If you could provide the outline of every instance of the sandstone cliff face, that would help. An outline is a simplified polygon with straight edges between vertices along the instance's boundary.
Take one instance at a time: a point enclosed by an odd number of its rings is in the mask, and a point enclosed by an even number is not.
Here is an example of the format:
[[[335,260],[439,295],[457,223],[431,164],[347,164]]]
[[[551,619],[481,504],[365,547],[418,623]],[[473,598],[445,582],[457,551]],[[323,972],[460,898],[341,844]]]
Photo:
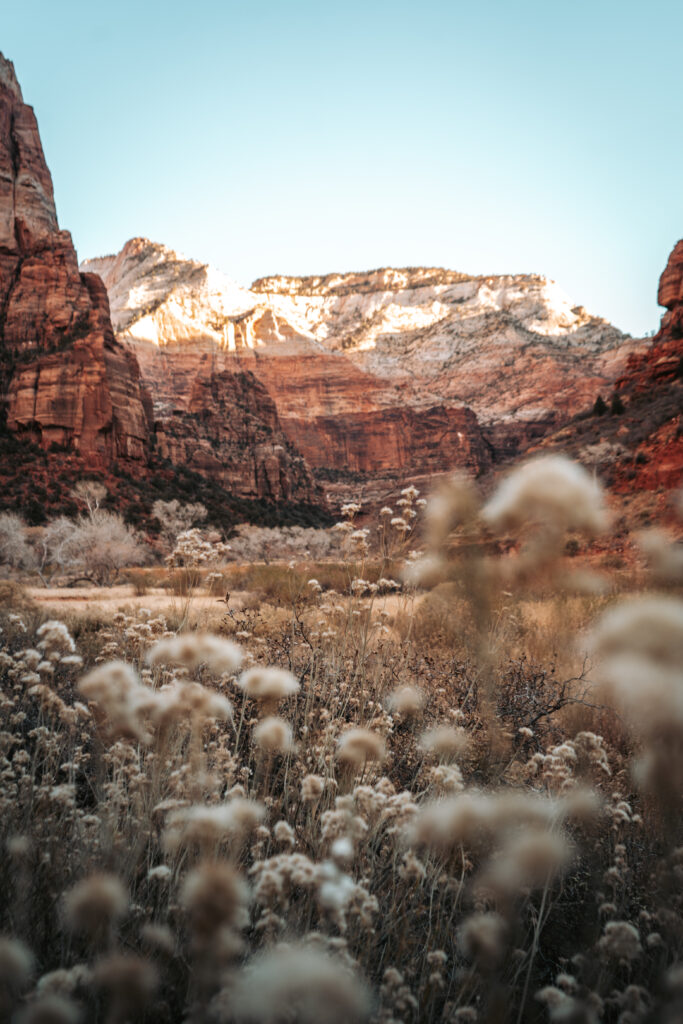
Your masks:
[[[224,370],[195,378],[191,386],[186,410],[177,410],[172,418],[158,422],[155,436],[159,454],[177,464],[182,464],[219,482],[225,488],[244,497],[284,501],[303,501],[310,505],[322,501],[322,494],[314,485],[305,461],[284,439],[274,404],[263,387],[250,373],[232,373]]]
[[[117,343],[111,326],[107,294],[98,278],[80,273],[69,233],[58,229],[51,178],[45,161],[33,111],[25,104],[11,64],[0,55],[0,355],[6,424],[13,433],[47,447],[54,443],[79,453],[86,464],[101,465],[113,459],[143,461],[149,430],[135,357]]]
[[[135,351],[144,379],[153,397],[156,417],[166,416],[171,408],[185,408],[196,381],[204,381],[211,372],[233,375],[245,371],[261,382],[273,402],[288,444],[301,452],[335,502],[362,491],[364,498],[379,498],[408,479],[427,483],[433,475],[461,466],[479,473],[489,465],[492,457],[473,412],[429,393],[422,395],[406,380],[384,379],[351,361],[343,350],[322,343],[302,322],[299,313],[288,310],[289,318],[275,304],[237,286],[211,268],[185,261],[168,249],[140,239],[131,240],[117,256],[91,261],[83,265],[101,274],[109,290],[118,337]]]
[[[44,158],[33,110],[24,104],[12,64],[0,56],[0,367],[5,425],[17,438],[77,455],[79,468],[105,470],[118,462],[142,477],[154,471],[158,456],[188,467],[221,483],[238,497],[309,503],[323,500],[301,456],[287,444],[268,393],[248,372],[230,374],[224,368],[206,367],[200,378],[174,380],[174,368],[162,367],[176,391],[154,405],[143,384],[135,351],[115,340],[107,291],[99,275],[80,271],[70,235],[58,227],[51,177]],[[145,276],[146,301],[153,307],[156,297],[153,267],[141,267],[133,249],[127,253],[127,268]],[[160,295],[167,296],[166,279],[176,271],[165,253]],[[187,277],[187,264],[180,263],[181,270]]]
[[[515,454],[594,401],[596,392],[609,388],[637,346],[609,324],[572,304],[554,284],[536,275],[478,278],[437,268],[386,269],[363,274],[341,274],[310,278],[265,277],[244,290],[210,267],[181,257],[169,249],[143,239],[133,239],[116,255],[90,261],[83,267],[102,275],[109,292],[116,335],[134,350],[158,411],[184,399],[207,360],[226,371],[247,367],[261,381],[274,401],[283,430],[331,492],[347,498],[361,484],[378,495],[405,479],[428,481],[431,476],[462,466],[481,474],[497,459]]]
[[[671,253],[666,267],[660,279],[658,294],[658,303],[667,310],[662,319],[660,330],[658,337],[668,336],[673,341],[683,339],[683,239],[676,244]]]
[[[560,448],[580,458],[583,463],[594,468],[613,490],[630,500],[639,495],[659,493],[660,511],[665,512],[668,492],[683,482],[683,242],[679,241],[672,252],[659,284],[658,302],[666,308],[658,334],[637,352],[632,353],[612,389],[618,400],[615,411],[580,418],[546,440],[545,447]]]

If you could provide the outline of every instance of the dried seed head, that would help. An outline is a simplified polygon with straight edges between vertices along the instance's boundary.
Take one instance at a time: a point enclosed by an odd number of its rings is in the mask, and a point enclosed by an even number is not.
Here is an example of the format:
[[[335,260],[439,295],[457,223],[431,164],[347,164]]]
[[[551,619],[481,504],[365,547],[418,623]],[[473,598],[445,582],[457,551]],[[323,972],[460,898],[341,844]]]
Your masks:
[[[82,932],[93,938],[102,934],[123,917],[128,908],[128,894],[119,879],[110,874],[94,874],[80,881],[64,895],[63,905],[66,925],[73,931]]]
[[[505,921],[501,916],[495,913],[478,913],[469,917],[458,930],[458,943],[465,956],[479,964],[483,968],[487,970],[495,970],[503,960],[506,950],[508,929]]]
[[[274,667],[254,667],[242,673],[238,680],[237,684],[247,696],[256,700],[277,701],[284,699],[299,692],[300,684],[294,675],[286,670]]]
[[[507,895],[513,895],[526,889],[542,888],[568,865],[571,855],[571,849],[566,839],[559,834],[535,829],[529,829],[515,836],[503,846],[498,855],[485,871],[481,881],[485,887]]]
[[[407,685],[398,689],[391,694],[388,700],[388,705],[390,710],[406,717],[410,717],[420,714],[424,706],[426,698],[423,691],[410,685]]]
[[[382,761],[386,755],[384,739],[376,733],[364,728],[352,728],[346,732],[339,738],[336,755],[338,760],[351,764],[363,764],[367,761]]]
[[[677,598],[652,596],[631,598],[621,601],[606,612],[599,621],[590,639],[590,647],[597,656],[608,659],[627,655],[652,662],[663,667],[680,668],[683,663],[683,601]]]
[[[102,959],[96,964],[94,978],[96,986],[102,989],[107,993],[112,1004],[113,1016],[125,1017],[140,1014],[145,1008],[154,994],[159,984],[158,972],[151,962],[141,957],[121,954],[113,954]]]
[[[472,520],[477,513],[479,506],[479,498],[472,480],[464,474],[456,473],[441,485],[437,491],[429,498],[425,511],[426,536],[430,548],[437,551],[444,547],[452,531]]]
[[[631,923],[623,921],[610,921],[605,926],[603,937],[599,941],[598,946],[602,953],[614,959],[630,961],[638,958],[642,951],[639,931]]]
[[[147,922],[142,928],[140,934],[141,939],[145,946],[157,952],[162,953],[167,956],[173,956],[175,949],[175,937],[169,926]]]
[[[152,666],[163,664],[173,664],[180,665],[194,670],[204,663],[215,675],[234,674],[239,670],[243,657],[241,648],[223,637],[205,633],[186,633],[161,640],[149,650],[146,661]]]
[[[78,685],[79,690],[87,699],[96,703],[104,714],[108,731],[113,735],[147,742],[150,738],[146,723],[146,719],[156,702],[156,695],[152,690],[142,685],[134,669],[123,661],[112,661],[99,666],[84,677]]]
[[[34,964],[34,958],[32,952],[24,943],[17,939],[4,936],[0,936],[0,1011],[4,1007],[8,1009],[22,990],[28,983],[33,972]]]
[[[188,915],[191,928],[197,940],[205,942],[213,938],[218,930],[224,927],[236,929],[242,927],[245,922],[245,912],[248,901],[248,888],[234,869],[226,862],[207,861],[201,864],[187,875],[181,890],[180,901]]]
[[[226,803],[211,806],[201,805],[180,808],[170,813],[164,836],[164,846],[171,852],[194,843],[205,848],[217,845],[225,840],[235,840],[240,841],[259,824],[265,813],[262,805],[240,797],[235,797]]]
[[[301,788],[301,798],[303,802],[310,803],[314,802],[320,798],[324,792],[325,784],[324,780],[321,776],[313,774],[309,774],[302,779]]]
[[[16,1019],[16,1024],[78,1024],[81,1020],[81,1012],[78,1006],[71,1001],[59,995],[48,995],[32,1003],[21,1012]]]
[[[435,755],[442,760],[450,760],[462,755],[466,750],[469,744],[469,737],[463,729],[458,729],[446,725],[433,728],[423,733],[420,739],[420,747],[424,751]]]
[[[266,752],[283,754],[292,752],[295,748],[291,726],[281,718],[273,716],[269,716],[260,721],[253,731],[253,738],[256,745]]]
[[[530,460],[513,470],[501,484],[482,512],[483,517],[494,529],[501,530],[520,528],[531,522],[553,527],[561,530],[578,529],[590,534],[601,532],[607,525],[603,491],[600,485],[583,467],[562,455],[545,455]]]
[[[293,944],[283,946],[254,958],[238,979],[230,1000],[230,1008],[238,1024],[274,1024],[284,1019],[296,1020],[300,1024],[359,1024],[368,1019],[371,1009],[369,990],[364,981],[344,967],[342,963],[325,954],[303,946]]]

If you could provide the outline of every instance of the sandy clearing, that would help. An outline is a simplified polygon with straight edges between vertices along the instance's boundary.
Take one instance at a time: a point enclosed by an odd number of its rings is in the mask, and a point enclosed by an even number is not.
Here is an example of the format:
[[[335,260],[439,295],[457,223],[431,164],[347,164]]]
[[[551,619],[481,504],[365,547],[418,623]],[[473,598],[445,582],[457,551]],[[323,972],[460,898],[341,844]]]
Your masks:
[[[208,610],[218,612],[227,608],[224,599],[199,591],[190,598],[177,596],[162,588],[151,589],[144,595],[137,595],[132,585],[127,584],[104,588],[83,587],[65,588],[28,588],[29,595],[41,606],[81,613],[94,612],[106,612],[113,615],[118,610],[129,611],[144,608],[153,613],[170,613],[186,608],[189,602],[193,612]],[[241,610],[249,592],[232,592],[228,608],[232,610]]]

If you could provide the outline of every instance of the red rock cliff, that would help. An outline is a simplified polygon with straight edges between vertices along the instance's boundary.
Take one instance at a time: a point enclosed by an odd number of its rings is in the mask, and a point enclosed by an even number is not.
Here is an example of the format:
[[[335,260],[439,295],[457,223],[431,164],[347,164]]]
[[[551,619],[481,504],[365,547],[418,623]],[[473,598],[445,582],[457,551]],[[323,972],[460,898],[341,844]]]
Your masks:
[[[34,112],[23,101],[12,64],[0,55],[0,344],[6,424],[11,431],[46,448],[55,443],[78,453],[87,465],[99,466],[118,458],[141,463],[145,458],[149,427],[137,364],[134,355],[119,345],[113,334],[106,291],[97,277],[80,273],[70,233],[58,229],[51,177],[46,164]]]
[[[220,483],[238,497],[309,503],[324,501],[301,456],[288,444],[269,395],[250,372],[232,373],[208,364],[179,400],[171,393],[154,406],[143,384],[135,351],[117,341],[113,331],[106,288],[97,273],[80,273],[71,236],[58,228],[51,177],[46,164],[33,110],[24,103],[12,64],[0,55],[0,376],[3,424],[12,434],[48,450],[54,445],[77,456],[79,468],[110,469],[114,463],[128,466],[139,477],[156,470],[157,457],[184,465]],[[182,367],[161,367],[166,387],[173,389],[175,373],[182,379]]]

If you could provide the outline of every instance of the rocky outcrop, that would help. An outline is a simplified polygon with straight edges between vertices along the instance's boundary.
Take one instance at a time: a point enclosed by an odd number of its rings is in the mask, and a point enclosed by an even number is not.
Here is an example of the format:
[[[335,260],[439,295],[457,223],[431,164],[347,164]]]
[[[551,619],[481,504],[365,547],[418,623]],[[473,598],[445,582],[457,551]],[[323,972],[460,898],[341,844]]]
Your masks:
[[[671,252],[667,265],[660,279],[658,294],[658,303],[667,310],[662,319],[659,335],[660,338],[665,336],[675,341],[683,338],[683,240],[680,240]]]
[[[304,278],[271,277],[257,280],[247,291],[212,268],[182,257],[165,247],[140,238],[129,241],[117,255],[89,261],[84,268],[101,274],[108,288],[117,337],[135,352],[159,414],[185,398],[208,362],[225,372],[248,368],[272,396],[285,436],[302,454],[329,491],[343,498],[359,491],[381,495],[405,480],[424,481],[458,466],[482,473],[494,461],[519,452],[594,401],[597,391],[609,389],[636,345],[608,323],[571,304],[556,285],[537,275],[477,277],[437,268],[410,268]]]
[[[592,468],[628,501],[637,496],[660,494],[661,511],[665,511],[668,492],[683,483],[683,241],[678,241],[659,282],[658,302],[666,308],[658,334],[637,352],[631,354],[611,390],[603,394],[607,400],[590,414],[579,417],[545,441],[545,447],[559,448],[570,453]]]
[[[51,178],[44,157],[33,109],[24,104],[12,64],[0,55],[0,355],[5,424],[13,433],[46,448],[54,444],[78,453],[86,465],[99,466],[116,459],[141,463],[145,459],[149,428],[135,355],[119,345],[113,334],[106,291],[95,276],[80,273],[70,234],[58,228]]]
[[[181,464],[220,483],[226,489],[243,497],[283,502],[323,503],[323,492],[316,487],[304,459],[286,440],[282,433],[274,404],[262,384],[249,373],[221,370],[206,376],[199,375],[192,381],[185,409],[175,409],[172,416],[158,420],[155,426],[155,438],[158,454],[175,464]]]
[[[240,498],[311,504],[323,499],[299,453],[293,451],[282,432],[272,400],[251,373],[231,372],[208,363],[186,380],[178,367],[160,366],[165,385],[154,404],[143,384],[135,350],[119,343],[114,334],[107,291],[99,275],[80,271],[69,232],[59,230],[50,174],[46,164],[33,111],[25,105],[11,63],[0,56],[0,359],[4,428],[21,441],[76,456],[79,473],[88,469],[110,472],[113,464],[142,478],[155,472],[160,458],[207,476]],[[144,278],[148,307],[167,297],[169,276],[193,277],[185,261],[173,262],[165,252],[160,283],[142,254],[129,247],[125,263],[131,279]],[[124,273],[120,288],[125,292],[129,282]]]

